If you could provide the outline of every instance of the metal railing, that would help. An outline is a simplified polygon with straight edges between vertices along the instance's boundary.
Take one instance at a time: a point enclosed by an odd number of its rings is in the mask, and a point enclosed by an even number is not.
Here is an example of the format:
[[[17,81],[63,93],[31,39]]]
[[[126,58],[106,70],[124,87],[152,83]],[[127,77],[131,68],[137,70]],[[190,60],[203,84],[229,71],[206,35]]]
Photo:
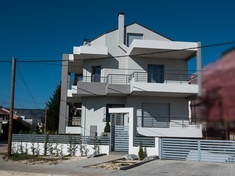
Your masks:
[[[95,82],[106,83],[107,77],[103,77],[95,75],[93,76],[79,76],[78,82]]]
[[[110,143],[110,139],[109,137],[101,136],[87,136],[69,135],[48,135],[48,143],[58,143],[69,144],[70,140],[72,139],[74,143],[79,144],[86,144],[93,145],[95,141],[96,139],[97,141],[97,143],[101,145],[109,145]],[[26,142],[41,143],[45,143],[46,141],[46,135],[42,134],[13,134],[12,138],[12,142]]]
[[[168,72],[163,73],[145,72],[133,72],[131,75],[127,74],[108,74],[106,77],[102,77],[98,75],[88,76],[80,76],[76,77],[77,82],[97,82],[111,84],[117,84],[128,85],[133,78],[135,82],[152,83],[178,83],[182,84],[183,83],[192,84],[196,84],[195,80],[194,82],[193,80],[197,79],[197,75],[182,74],[172,73],[166,73]]]
[[[130,75],[120,74],[108,74],[107,77],[107,83],[110,84],[121,84],[128,85],[130,82]]]
[[[137,125],[138,127],[153,128],[171,128],[178,127],[185,128],[189,126],[190,125],[196,125],[200,123],[200,121],[190,121],[189,117],[164,117],[142,116],[137,116]]]
[[[138,136],[134,138],[134,146],[138,147],[140,144],[140,142],[142,142],[142,146],[145,147],[155,147],[155,138],[153,137],[142,136]]]
[[[81,126],[81,117],[72,117],[72,118],[68,120],[68,126],[71,127],[76,127],[74,126],[79,127]]]
[[[167,72],[163,73],[145,72],[135,72],[130,76],[130,80],[131,79],[135,78],[134,79],[135,82],[155,83],[162,83],[177,82],[181,84],[184,82],[190,83],[189,82],[189,80],[192,79],[191,75],[187,74],[168,73]],[[195,75],[193,78],[195,79]]]

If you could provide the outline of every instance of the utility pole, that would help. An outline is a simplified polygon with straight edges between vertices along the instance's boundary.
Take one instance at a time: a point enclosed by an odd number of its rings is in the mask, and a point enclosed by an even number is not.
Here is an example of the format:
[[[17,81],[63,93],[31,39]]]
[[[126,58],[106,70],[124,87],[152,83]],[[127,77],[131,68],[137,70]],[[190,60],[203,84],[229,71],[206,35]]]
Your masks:
[[[14,99],[15,85],[15,76],[16,64],[16,60],[13,56],[12,61],[12,73],[11,88],[10,104],[10,112],[9,123],[8,138],[8,157],[12,156],[11,155],[11,151],[12,139],[12,134],[13,118],[14,103]]]
[[[45,121],[44,130],[44,134],[46,134],[46,130],[48,129],[46,129],[47,121],[47,110],[48,106],[46,102],[45,116]]]

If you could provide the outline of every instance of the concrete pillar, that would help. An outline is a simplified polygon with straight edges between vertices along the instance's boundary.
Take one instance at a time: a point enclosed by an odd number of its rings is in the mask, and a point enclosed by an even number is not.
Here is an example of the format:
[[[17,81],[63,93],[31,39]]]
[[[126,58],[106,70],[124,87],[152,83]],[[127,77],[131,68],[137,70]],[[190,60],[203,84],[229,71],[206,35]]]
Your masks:
[[[198,45],[197,54],[197,71],[198,75],[197,79],[198,85],[198,91],[199,89],[198,93],[198,96],[202,96],[202,69],[201,62],[202,64],[201,57],[201,42],[198,42],[197,47]]]
[[[67,97],[67,91],[69,87],[69,81],[70,79],[68,73],[68,66],[69,54],[63,54],[62,72],[61,83],[61,92],[60,107],[59,124],[59,128],[58,133],[61,134],[65,134],[66,126],[67,123],[68,125],[68,114]]]

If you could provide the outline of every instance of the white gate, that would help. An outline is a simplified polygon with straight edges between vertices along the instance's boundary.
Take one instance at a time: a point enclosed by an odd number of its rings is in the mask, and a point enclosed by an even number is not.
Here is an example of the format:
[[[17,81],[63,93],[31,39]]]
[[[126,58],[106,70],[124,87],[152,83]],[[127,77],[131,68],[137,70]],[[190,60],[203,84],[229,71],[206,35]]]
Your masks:
[[[128,151],[129,143],[129,126],[124,126],[124,114],[118,113],[116,114],[112,114],[111,117],[111,151],[125,152]]]

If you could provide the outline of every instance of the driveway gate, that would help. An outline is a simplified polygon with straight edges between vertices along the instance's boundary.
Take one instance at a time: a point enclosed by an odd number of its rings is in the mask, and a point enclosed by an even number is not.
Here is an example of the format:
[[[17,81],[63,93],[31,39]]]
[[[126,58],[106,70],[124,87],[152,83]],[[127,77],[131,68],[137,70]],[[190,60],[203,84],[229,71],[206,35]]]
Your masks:
[[[162,159],[183,160],[205,161],[218,162],[230,162],[235,163],[235,141],[219,140],[203,140],[189,139],[167,138],[160,138],[159,157]]]

